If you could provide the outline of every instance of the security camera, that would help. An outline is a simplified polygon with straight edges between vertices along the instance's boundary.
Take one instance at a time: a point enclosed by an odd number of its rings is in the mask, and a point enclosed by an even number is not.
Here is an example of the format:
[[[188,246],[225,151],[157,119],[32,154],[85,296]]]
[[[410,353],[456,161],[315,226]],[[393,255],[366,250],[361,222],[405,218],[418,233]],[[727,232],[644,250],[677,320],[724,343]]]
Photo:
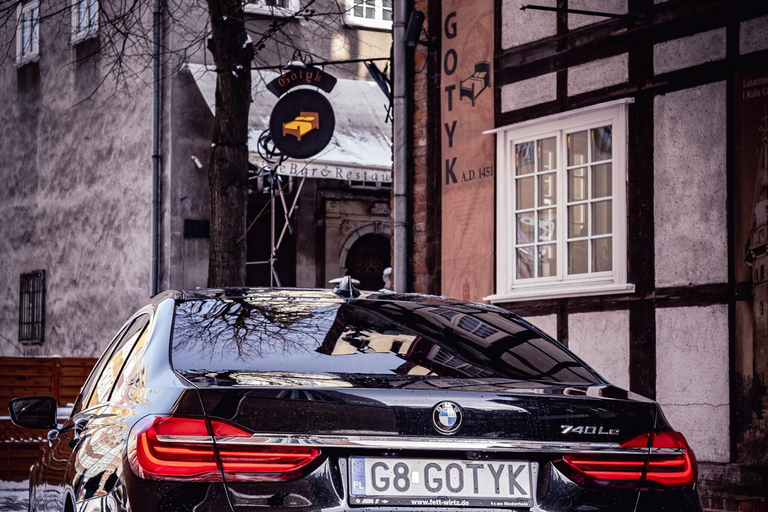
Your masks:
[[[202,169],[203,167],[203,166],[201,162],[197,157],[193,155],[191,158],[193,162],[198,169]]]
[[[424,13],[420,11],[413,11],[410,16],[403,41],[408,47],[415,47],[420,41],[420,37],[425,17]]]

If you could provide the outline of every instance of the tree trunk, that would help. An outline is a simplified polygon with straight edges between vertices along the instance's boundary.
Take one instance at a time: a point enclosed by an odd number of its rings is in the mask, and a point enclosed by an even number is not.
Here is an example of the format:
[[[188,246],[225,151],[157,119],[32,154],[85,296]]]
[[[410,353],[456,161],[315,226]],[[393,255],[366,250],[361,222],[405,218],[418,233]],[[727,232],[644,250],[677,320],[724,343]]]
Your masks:
[[[212,38],[210,47],[217,70],[216,107],[209,173],[211,209],[211,222],[208,281],[208,287],[241,286],[245,285],[246,267],[246,243],[245,238],[248,189],[248,114],[251,101],[251,81],[250,68],[253,56],[253,45],[248,41],[244,21],[243,4],[241,0],[207,0],[210,15]]]

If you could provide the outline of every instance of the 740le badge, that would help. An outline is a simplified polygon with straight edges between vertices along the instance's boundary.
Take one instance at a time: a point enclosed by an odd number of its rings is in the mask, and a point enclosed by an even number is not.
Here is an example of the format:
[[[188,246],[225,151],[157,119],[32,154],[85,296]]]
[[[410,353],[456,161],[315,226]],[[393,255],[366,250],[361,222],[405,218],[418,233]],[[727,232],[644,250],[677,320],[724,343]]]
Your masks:
[[[583,426],[561,425],[561,434],[573,434],[596,435],[619,435],[620,431],[619,429],[605,429],[601,426]]]

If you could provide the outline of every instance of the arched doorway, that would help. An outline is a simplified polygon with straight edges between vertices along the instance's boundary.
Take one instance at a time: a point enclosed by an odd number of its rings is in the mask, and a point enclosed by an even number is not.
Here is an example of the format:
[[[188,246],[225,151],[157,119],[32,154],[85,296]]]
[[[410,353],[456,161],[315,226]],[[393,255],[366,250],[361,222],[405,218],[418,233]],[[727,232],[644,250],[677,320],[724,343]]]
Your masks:
[[[371,233],[359,237],[350,248],[346,258],[345,265],[348,275],[360,281],[359,289],[368,290],[378,290],[384,287],[382,276],[383,270],[390,265],[390,241],[387,236]]]

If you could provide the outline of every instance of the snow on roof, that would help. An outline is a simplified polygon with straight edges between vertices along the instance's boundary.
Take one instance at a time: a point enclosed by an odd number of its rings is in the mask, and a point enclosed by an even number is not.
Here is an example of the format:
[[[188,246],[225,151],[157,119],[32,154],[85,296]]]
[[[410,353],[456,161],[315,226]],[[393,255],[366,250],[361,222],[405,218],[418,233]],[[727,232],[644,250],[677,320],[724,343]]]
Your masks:
[[[337,85],[328,96],[334,109],[336,124],[334,135],[328,146],[318,155],[311,159],[317,163],[346,165],[379,169],[392,169],[392,154],[391,125],[385,121],[387,100],[374,81],[361,80],[338,79]],[[266,89],[266,84],[280,74],[272,71],[251,71],[254,102],[249,109],[249,152],[256,153],[256,144],[261,133],[268,128],[271,112],[278,99]],[[215,116],[215,99],[216,73],[203,65],[195,64],[187,64],[189,69],[195,79],[196,83],[211,111]]]

